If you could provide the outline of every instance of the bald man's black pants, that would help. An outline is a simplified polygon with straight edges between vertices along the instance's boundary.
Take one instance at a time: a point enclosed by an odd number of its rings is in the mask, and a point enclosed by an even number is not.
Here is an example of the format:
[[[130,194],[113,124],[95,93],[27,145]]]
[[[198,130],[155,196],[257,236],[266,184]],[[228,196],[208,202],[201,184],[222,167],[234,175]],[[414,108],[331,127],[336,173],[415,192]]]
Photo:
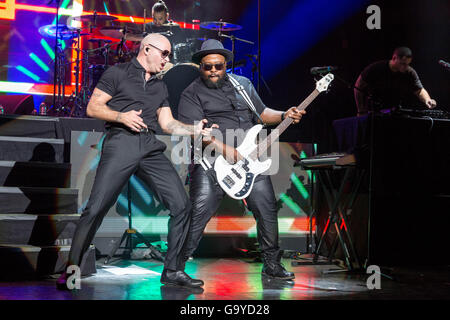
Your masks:
[[[69,256],[69,265],[80,265],[83,256],[89,247],[107,212],[116,201],[120,193],[133,173],[147,184],[158,198],[170,212],[168,227],[168,248],[164,264],[165,268],[172,270],[178,270],[177,266],[181,265],[182,252],[188,230],[191,211],[191,204],[180,179],[172,164],[163,153],[167,146],[156,138],[153,132],[133,133],[120,128],[113,128],[108,131],[103,143],[102,153],[90,197],[86,207],[81,216],[75,231]]]

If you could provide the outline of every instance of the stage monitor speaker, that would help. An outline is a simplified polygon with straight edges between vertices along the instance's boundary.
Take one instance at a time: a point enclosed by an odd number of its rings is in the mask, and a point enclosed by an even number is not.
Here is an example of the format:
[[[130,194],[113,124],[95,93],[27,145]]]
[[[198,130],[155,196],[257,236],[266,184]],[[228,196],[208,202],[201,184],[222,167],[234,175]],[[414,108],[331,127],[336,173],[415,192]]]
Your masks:
[[[34,100],[32,95],[7,95],[3,96],[0,96],[0,103],[3,107],[5,114],[11,114],[30,115],[34,109]]]

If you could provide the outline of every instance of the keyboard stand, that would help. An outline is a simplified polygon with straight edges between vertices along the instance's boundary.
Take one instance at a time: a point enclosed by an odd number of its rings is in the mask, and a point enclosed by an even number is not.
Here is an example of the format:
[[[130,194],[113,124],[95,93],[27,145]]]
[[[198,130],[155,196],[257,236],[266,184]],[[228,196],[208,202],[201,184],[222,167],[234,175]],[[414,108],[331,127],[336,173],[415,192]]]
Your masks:
[[[314,251],[312,262],[306,263],[299,261],[293,261],[291,265],[303,265],[308,264],[312,265],[325,264],[331,264],[337,248],[337,245],[340,244],[344,254],[344,261],[347,269],[330,270],[323,273],[361,270],[362,268],[355,250],[350,233],[349,217],[355,200],[358,194],[359,189],[366,171],[358,168],[354,165],[337,166],[335,165],[323,165],[321,166],[302,166],[307,170],[315,171],[317,175],[317,183],[323,191],[329,208],[329,216],[325,227],[320,237],[319,242]],[[336,231],[336,236],[330,250],[327,263],[318,261],[320,251],[323,245],[328,232],[333,226]],[[331,177],[331,172],[338,170],[344,170],[344,176],[337,187]],[[351,183],[351,189],[349,194],[345,196],[345,188],[348,183]]]

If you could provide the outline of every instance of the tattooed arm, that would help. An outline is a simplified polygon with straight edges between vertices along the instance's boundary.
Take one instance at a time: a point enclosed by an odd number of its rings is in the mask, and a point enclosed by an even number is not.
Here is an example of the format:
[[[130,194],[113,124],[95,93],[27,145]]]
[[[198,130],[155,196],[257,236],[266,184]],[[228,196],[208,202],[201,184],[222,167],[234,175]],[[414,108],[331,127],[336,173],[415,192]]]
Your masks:
[[[108,94],[97,88],[96,88],[93,93],[86,110],[88,116],[110,122],[116,122],[121,123],[125,125],[134,131],[139,132],[141,128],[145,128],[147,127],[140,116],[143,110],[137,111],[120,112],[110,109],[106,104],[112,97]]]
[[[170,107],[162,107],[157,110],[158,122],[164,132],[171,134],[178,135],[188,135],[193,136],[199,134],[206,135],[210,134],[211,129],[206,129],[202,130],[204,125],[204,124],[208,123],[206,119],[201,120],[197,125],[188,125],[177,120],[173,118]]]

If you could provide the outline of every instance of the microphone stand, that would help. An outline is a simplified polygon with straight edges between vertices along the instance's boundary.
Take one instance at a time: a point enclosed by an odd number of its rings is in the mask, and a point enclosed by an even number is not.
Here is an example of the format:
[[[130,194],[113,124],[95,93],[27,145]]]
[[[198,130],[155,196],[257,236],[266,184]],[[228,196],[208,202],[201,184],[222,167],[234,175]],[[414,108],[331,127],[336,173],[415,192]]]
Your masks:
[[[218,35],[219,37],[228,38],[232,41],[232,54],[233,52],[232,61],[232,73],[234,73],[234,64],[235,56],[234,58],[235,46],[235,42],[236,40],[239,41],[253,45],[254,45],[254,42],[238,38],[233,35],[230,36],[222,33],[221,30],[219,30]]]
[[[258,67],[258,62],[259,60],[257,55],[247,55],[247,57],[249,57],[252,64],[253,65],[252,70],[252,80],[254,80],[254,77],[255,69],[259,68]],[[272,96],[273,96],[272,92],[266,81],[261,73],[257,71],[258,75],[258,78],[257,82],[258,84],[260,79],[261,80],[271,97]]]
[[[56,34],[54,52],[55,60],[53,86],[53,108],[56,109],[56,90],[57,74],[59,69],[58,62],[58,43],[59,37],[58,28],[59,14],[60,0],[51,0],[48,4],[50,4],[54,1],[55,1],[56,5],[56,22],[55,20],[56,28]]]

